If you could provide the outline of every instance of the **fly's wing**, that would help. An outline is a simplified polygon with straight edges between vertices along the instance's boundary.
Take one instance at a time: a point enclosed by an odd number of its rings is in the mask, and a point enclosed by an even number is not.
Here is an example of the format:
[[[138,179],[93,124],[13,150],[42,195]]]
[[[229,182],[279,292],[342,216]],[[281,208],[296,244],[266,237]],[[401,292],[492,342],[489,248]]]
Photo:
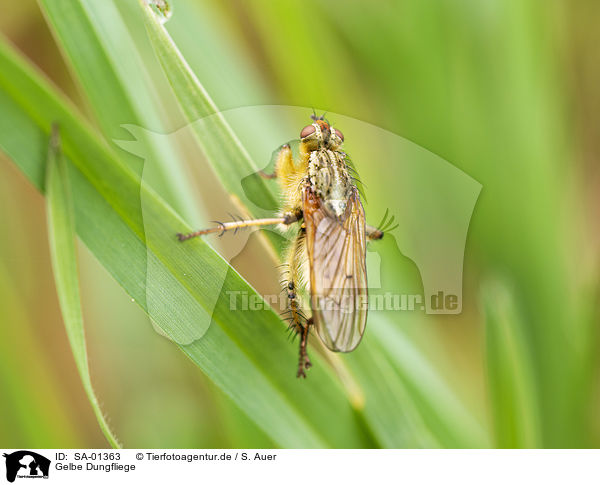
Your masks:
[[[330,350],[344,352],[352,351],[359,344],[365,329],[367,314],[367,292],[365,218],[363,208],[356,189],[349,198],[345,214],[341,219],[337,219],[328,213],[319,198],[308,186],[303,193],[303,213],[306,229],[306,245],[310,271],[311,299],[314,321],[319,336]]]

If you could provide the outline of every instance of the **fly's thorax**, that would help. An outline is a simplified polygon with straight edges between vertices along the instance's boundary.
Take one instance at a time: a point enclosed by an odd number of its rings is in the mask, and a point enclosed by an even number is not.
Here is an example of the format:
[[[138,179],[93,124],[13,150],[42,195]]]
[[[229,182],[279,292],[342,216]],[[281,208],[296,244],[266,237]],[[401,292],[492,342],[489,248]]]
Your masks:
[[[341,217],[346,212],[347,202],[354,188],[353,181],[348,171],[345,161],[346,156],[344,152],[322,148],[310,152],[308,168],[308,180],[313,190],[322,201],[330,213],[337,218]]]

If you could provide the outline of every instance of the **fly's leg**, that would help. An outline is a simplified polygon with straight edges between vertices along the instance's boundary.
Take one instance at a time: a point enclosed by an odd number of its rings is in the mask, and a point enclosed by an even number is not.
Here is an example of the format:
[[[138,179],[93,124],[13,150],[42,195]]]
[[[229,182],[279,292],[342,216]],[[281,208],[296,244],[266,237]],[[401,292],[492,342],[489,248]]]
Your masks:
[[[233,230],[237,231],[239,229],[247,227],[258,226],[283,224],[288,225],[298,221],[302,216],[302,211],[285,213],[282,217],[247,220],[238,220],[230,222],[224,222],[213,221],[218,225],[215,227],[201,230],[187,234],[178,233],[177,236],[180,241],[184,241],[188,239],[213,233],[219,233],[219,237],[223,235],[226,231]]]
[[[308,357],[307,350],[308,337],[310,330],[310,328],[313,324],[313,317],[307,320],[305,324],[302,328],[302,332],[300,335],[300,342],[299,359],[297,377],[301,377],[306,378],[305,369],[309,369],[312,365]]]
[[[258,173],[260,177],[261,177],[265,179],[273,179],[277,178],[277,174],[275,170],[273,173],[267,173],[262,170],[261,169]]]
[[[291,149],[289,143],[281,146],[276,159],[274,171],[272,173],[268,173],[261,169],[258,173],[259,176],[265,179],[275,179],[281,176],[285,177],[295,170]]]
[[[309,369],[312,365],[308,356],[307,349],[308,336],[312,322],[312,317],[307,320],[301,312],[299,306],[295,283],[291,279],[288,283],[288,303],[291,314],[290,321],[290,328],[300,336],[299,349],[299,355],[297,377],[306,378],[305,369]]]
[[[287,270],[285,280],[288,300],[290,329],[300,336],[298,369],[297,373],[297,377],[306,378],[305,370],[310,368],[312,364],[309,359],[307,351],[307,346],[309,331],[312,324],[312,318],[307,320],[300,309],[299,298],[297,293],[299,277],[298,273],[300,266],[302,252],[304,248],[304,231],[301,230],[289,251],[286,264]]]
[[[226,231],[232,230],[236,231],[243,228],[254,226],[276,225],[279,224],[289,225],[302,219],[303,214],[301,209],[297,208],[284,213],[282,217],[247,220],[238,220],[226,223],[215,221],[216,227],[201,230],[187,234],[176,234],[180,241],[184,241],[188,239],[213,233],[219,233],[219,237],[223,235]],[[266,174],[260,170],[259,175],[265,178],[276,178],[281,177],[286,178],[294,168],[291,147],[287,144],[282,146],[278,154],[274,174]]]
[[[368,240],[379,240],[383,238],[384,234],[384,232],[379,229],[374,227],[367,224],[366,227],[366,236]]]

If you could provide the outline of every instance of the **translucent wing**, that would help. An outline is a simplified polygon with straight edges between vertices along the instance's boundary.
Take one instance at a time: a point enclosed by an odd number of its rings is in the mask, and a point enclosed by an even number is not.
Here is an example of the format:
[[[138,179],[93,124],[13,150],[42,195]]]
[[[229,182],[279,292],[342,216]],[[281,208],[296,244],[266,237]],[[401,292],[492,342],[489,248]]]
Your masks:
[[[365,218],[363,208],[356,189],[348,199],[345,214],[339,220],[329,214],[319,198],[307,186],[303,193],[303,212],[306,228],[306,245],[310,271],[311,299],[314,321],[319,336],[329,349],[335,351],[350,352],[359,344],[365,329],[367,313],[367,292]]]

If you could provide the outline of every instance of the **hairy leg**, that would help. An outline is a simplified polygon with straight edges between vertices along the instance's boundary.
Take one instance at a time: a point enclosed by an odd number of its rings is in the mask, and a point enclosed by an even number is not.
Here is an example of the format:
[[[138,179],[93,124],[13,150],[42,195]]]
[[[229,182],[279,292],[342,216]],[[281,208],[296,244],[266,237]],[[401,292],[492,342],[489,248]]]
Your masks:
[[[288,225],[298,221],[302,216],[301,210],[300,212],[292,213],[286,213],[281,217],[259,219],[234,221],[230,222],[216,222],[217,226],[211,228],[203,229],[187,234],[178,233],[177,236],[181,242],[188,239],[213,233],[220,233],[219,236],[221,236],[227,231],[240,229],[245,227],[271,225],[283,224]]]
[[[268,173],[262,170],[258,172],[259,176],[265,179],[275,179],[282,176],[284,177],[295,169],[294,165],[291,148],[288,144],[284,144],[280,149],[277,155],[277,158],[275,162],[275,167],[273,173]]]
[[[284,282],[288,298],[290,329],[300,336],[298,370],[296,376],[306,378],[305,369],[312,367],[307,352],[307,345],[310,328],[312,324],[312,318],[308,319],[304,316],[300,308],[299,299],[297,292],[300,279],[299,273],[304,242],[304,231],[301,229],[289,250],[287,257]]]

